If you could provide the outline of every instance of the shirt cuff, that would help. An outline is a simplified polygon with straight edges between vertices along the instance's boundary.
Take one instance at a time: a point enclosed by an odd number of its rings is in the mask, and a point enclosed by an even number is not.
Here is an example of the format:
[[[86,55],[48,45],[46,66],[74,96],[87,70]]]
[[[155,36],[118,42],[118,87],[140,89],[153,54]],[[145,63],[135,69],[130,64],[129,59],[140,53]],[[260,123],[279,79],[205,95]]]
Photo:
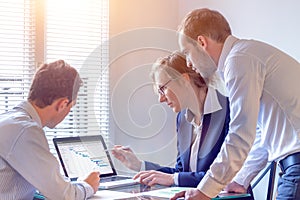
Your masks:
[[[239,184],[240,185],[242,185],[245,189],[248,188],[252,179],[252,177],[246,175],[248,174],[244,173],[241,172],[237,174],[238,175],[234,177],[233,181]]]
[[[78,183],[83,186],[84,189],[86,194],[86,198],[88,198],[94,195],[94,189],[91,187],[92,186],[87,183],[83,181],[83,182]]]
[[[224,185],[218,183],[214,180],[207,174],[206,174],[198,185],[197,188],[199,190],[204,194],[209,197],[212,198],[216,197],[224,187]]]
[[[145,161],[142,161],[140,171],[145,171],[146,170]]]
[[[178,181],[179,173],[174,173],[173,176],[174,185],[178,186],[179,184],[179,179]]]

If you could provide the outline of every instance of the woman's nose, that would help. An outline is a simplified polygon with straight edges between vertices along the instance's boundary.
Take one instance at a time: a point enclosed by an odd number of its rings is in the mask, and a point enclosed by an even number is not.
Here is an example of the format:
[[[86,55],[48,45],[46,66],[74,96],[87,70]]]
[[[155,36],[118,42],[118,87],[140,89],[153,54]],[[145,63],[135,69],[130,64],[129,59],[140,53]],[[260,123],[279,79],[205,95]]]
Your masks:
[[[160,103],[167,101],[166,100],[166,98],[164,94],[159,94],[159,99],[158,99]]]

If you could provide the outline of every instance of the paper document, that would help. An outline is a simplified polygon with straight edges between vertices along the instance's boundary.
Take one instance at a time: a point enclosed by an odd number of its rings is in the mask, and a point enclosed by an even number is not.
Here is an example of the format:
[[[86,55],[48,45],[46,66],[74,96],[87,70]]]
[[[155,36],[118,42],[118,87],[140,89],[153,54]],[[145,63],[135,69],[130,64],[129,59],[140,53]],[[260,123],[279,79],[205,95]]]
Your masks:
[[[167,188],[150,191],[140,193],[141,196],[146,196],[155,197],[166,198],[168,199],[172,197],[177,193],[183,191],[185,191],[190,189],[194,189],[196,188],[186,187],[169,187]],[[222,191],[218,196],[218,197],[211,199],[214,200],[220,200],[231,199],[235,199],[248,197],[252,196],[249,194],[245,194],[229,193]],[[183,197],[182,199],[184,199]]]
[[[150,191],[140,193],[141,196],[152,196],[156,197],[169,198],[173,197],[176,193],[187,190],[192,189],[194,188],[188,187],[169,187],[167,188],[161,189]]]
[[[140,193],[131,193],[121,192],[109,190],[100,190],[96,192],[96,194],[92,197],[88,199],[91,200],[108,200],[117,199],[128,198],[135,197],[140,195]]]
[[[214,200],[218,200],[233,199],[239,199],[243,198],[250,197],[252,196],[249,194],[232,193],[229,193],[227,192],[223,191],[219,193],[218,197],[214,198],[211,199]]]

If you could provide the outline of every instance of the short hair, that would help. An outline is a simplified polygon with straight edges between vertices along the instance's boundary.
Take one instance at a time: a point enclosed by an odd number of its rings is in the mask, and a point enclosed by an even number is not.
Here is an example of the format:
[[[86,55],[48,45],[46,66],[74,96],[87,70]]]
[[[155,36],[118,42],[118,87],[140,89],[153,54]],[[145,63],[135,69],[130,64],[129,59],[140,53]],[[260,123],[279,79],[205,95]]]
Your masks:
[[[153,64],[151,72],[150,71],[150,76],[155,83],[155,75],[163,71],[172,79],[177,79],[180,75],[185,73],[189,75],[190,78],[194,83],[199,88],[207,86],[202,76],[189,67],[187,67],[187,63],[185,58],[183,54],[178,51],[174,51],[174,52],[167,56],[162,58],[158,58],[154,64]]]
[[[38,107],[43,108],[52,104],[56,100],[60,98],[68,98],[70,103],[71,101],[76,100],[79,89],[82,84],[82,81],[76,69],[72,67],[66,63],[62,59],[48,64],[42,64],[36,72],[34,77],[29,91],[28,100],[34,102]]]
[[[218,12],[219,11],[211,10],[206,8],[202,8],[200,9],[196,9],[187,14],[182,21],[178,28],[178,31],[184,34],[194,40],[197,40],[197,37],[201,35],[208,37],[219,43],[224,43],[226,39],[230,34],[231,36],[231,29],[228,22],[223,15]]]

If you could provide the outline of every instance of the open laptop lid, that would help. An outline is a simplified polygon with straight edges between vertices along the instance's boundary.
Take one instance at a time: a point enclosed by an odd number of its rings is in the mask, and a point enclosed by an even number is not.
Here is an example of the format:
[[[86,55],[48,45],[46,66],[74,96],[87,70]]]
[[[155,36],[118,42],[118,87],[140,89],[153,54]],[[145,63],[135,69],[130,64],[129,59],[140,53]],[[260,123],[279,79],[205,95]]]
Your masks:
[[[65,175],[73,180],[79,177],[85,177],[89,173],[96,170],[101,172],[100,177],[105,177],[115,175],[117,174],[108,151],[107,152],[107,147],[101,135],[94,135],[92,136],[82,136],[72,137],[54,138],[53,140],[56,151]]]

